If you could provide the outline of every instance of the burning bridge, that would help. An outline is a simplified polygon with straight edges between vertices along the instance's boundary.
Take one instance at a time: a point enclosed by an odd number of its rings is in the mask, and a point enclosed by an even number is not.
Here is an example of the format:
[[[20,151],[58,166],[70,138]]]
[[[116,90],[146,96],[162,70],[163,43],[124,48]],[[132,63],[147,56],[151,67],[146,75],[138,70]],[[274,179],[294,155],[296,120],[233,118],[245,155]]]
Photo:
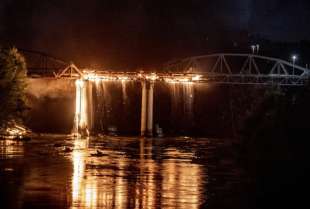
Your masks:
[[[310,70],[280,59],[251,54],[213,54],[209,55],[192,57],[167,63],[156,72],[145,71],[133,72],[117,72],[86,68],[80,69],[72,63],[70,64],[45,54],[31,51],[23,51],[27,61],[28,67],[28,76],[34,78],[39,78],[46,77],[56,79],[72,79],[76,80],[76,98],[75,123],[74,132],[78,134],[86,134],[93,124],[91,119],[93,112],[91,102],[92,94],[92,86],[103,82],[116,81],[124,82],[127,81],[133,81],[141,83],[142,90],[141,109],[141,135],[152,135],[153,131],[153,120],[154,86],[155,82],[162,82],[170,84],[177,84],[190,86],[196,83],[212,83],[226,85],[263,85],[267,86],[271,85],[282,86],[303,86],[308,81],[310,74]]]

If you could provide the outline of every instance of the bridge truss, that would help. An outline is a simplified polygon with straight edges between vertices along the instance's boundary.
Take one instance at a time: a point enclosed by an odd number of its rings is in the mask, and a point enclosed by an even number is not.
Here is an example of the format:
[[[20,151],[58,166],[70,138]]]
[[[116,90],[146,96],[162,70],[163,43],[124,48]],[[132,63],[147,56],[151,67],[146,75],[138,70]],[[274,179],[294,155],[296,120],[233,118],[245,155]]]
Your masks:
[[[271,85],[279,85],[296,86],[303,85],[308,81],[310,74],[310,70],[280,59],[257,55],[251,54],[210,54],[212,55],[199,56],[187,58],[183,60],[167,63],[164,68],[165,70],[191,73],[203,75],[201,80],[215,83],[226,84],[238,84]]]
[[[252,54],[214,54],[201,56],[191,57],[185,59],[167,63],[163,67],[160,72],[139,71],[137,72],[116,72],[97,69],[87,69],[89,68],[80,69],[72,63],[71,64],[43,53],[26,50],[21,51],[25,55],[28,67],[28,76],[33,77],[46,77],[68,79],[77,79],[81,78],[87,80],[124,80],[141,81],[145,80],[154,81],[161,81],[171,83],[211,83],[233,85],[269,85],[292,86],[303,86],[309,80],[310,74],[310,70],[286,61],[280,59]]]
[[[19,50],[24,56],[26,60],[27,68],[29,77],[53,77],[58,73],[62,71],[69,65],[69,63],[42,52],[30,50],[20,49]]]

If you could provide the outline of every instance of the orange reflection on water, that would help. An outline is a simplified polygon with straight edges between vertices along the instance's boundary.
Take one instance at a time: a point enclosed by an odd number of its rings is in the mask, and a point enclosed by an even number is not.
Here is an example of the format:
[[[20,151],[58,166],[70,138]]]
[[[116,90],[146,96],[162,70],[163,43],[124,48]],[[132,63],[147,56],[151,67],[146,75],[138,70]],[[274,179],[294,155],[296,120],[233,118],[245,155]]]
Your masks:
[[[192,163],[193,153],[187,152],[182,152],[176,148],[162,149],[159,154],[163,156],[163,160],[155,160],[153,153],[159,153],[153,148],[152,140],[140,139],[140,145],[135,148],[139,157],[136,158],[126,152],[126,147],[121,147],[124,145],[114,145],[108,148],[100,147],[101,156],[91,156],[98,148],[88,148],[88,140],[76,140],[74,144],[74,150],[72,153],[73,171],[72,184],[72,209],[79,208],[114,208],[118,209],[133,208],[199,208],[202,199],[201,195],[203,191],[203,172],[200,165]]]
[[[193,157],[193,153],[182,153],[176,149],[170,149],[165,153],[168,159],[164,160],[162,164],[163,169],[162,170],[163,181],[162,186],[162,208],[199,208],[201,201],[201,196],[200,196],[202,188],[202,176],[201,166],[196,164],[192,164],[189,160]]]
[[[127,208],[126,205],[127,186],[124,177],[124,168],[126,164],[125,160],[121,159],[111,159],[110,156],[96,157],[91,157],[88,147],[88,140],[79,140],[77,139],[74,144],[74,150],[72,153],[73,168],[72,187],[72,208],[119,208],[117,209]],[[114,169],[114,167],[108,168],[114,163],[118,169]],[[91,166],[99,166],[94,168]]]
[[[117,172],[117,177],[115,181],[115,208],[118,209],[125,209],[127,204],[127,197],[128,193],[127,188],[127,181],[123,178],[125,177],[125,173],[124,168],[125,170],[126,162],[125,163],[124,159],[120,159],[118,163],[120,169]]]
[[[82,183],[84,174],[85,166],[85,150],[87,147],[87,141],[85,140],[75,140],[74,143],[74,149],[72,153],[73,167],[72,187],[72,197],[73,205],[78,204],[80,199],[81,199],[82,194],[80,193],[82,192],[81,187],[80,189]]]
[[[19,156],[23,155],[24,151],[24,147],[22,142],[19,142],[15,140],[5,139],[7,140],[0,140],[0,158],[11,158],[15,156]]]
[[[155,177],[156,172],[157,164],[152,158],[152,140],[148,140],[148,141],[143,138],[141,139],[140,140],[140,155],[139,172],[138,181],[136,187],[136,194],[137,196],[135,200],[135,207],[136,209],[143,208],[155,208],[156,206],[156,193],[157,191]]]

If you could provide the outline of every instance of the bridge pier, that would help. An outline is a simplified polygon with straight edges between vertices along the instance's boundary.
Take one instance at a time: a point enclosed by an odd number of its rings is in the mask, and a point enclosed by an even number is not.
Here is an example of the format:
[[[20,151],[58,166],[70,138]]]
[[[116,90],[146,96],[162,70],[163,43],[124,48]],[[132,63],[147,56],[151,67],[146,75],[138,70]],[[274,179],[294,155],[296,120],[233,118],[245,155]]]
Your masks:
[[[147,90],[146,83],[145,81],[141,83],[142,87],[142,93],[141,110],[141,136],[144,136],[146,132],[147,113],[146,110],[147,112]]]
[[[87,92],[87,121],[87,127],[88,131],[92,131],[94,124],[94,116],[93,99],[93,82],[89,81],[86,82]]]
[[[92,127],[93,123],[93,117],[92,96],[92,85],[90,81],[79,79],[80,80],[76,80],[76,102],[75,113],[74,126],[73,133],[77,135],[87,136],[89,135],[89,131]]]
[[[148,115],[147,126],[147,132],[148,136],[152,136],[153,134],[153,100],[154,88],[154,84],[152,81],[149,85],[148,96],[148,113],[147,117]]]
[[[152,136],[153,134],[153,101],[154,87],[154,83],[152,82],[143,81],[142,84],[142,91],[141,110],[141,136]]]

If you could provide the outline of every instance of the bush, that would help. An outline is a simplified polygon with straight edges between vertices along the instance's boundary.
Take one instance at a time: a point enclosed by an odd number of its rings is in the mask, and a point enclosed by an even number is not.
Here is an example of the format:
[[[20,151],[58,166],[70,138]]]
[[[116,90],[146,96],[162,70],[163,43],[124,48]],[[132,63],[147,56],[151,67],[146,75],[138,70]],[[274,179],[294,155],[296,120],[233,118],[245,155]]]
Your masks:
[[[4,127],[6,123],[10,121],[22,122],[25,116],[26,106],[26,98],[25,94],[26,82],[26,74],[27,76],[26,63],[24,57],[20,54],[16,48],[6,48],[0,47],[0,125]]]

